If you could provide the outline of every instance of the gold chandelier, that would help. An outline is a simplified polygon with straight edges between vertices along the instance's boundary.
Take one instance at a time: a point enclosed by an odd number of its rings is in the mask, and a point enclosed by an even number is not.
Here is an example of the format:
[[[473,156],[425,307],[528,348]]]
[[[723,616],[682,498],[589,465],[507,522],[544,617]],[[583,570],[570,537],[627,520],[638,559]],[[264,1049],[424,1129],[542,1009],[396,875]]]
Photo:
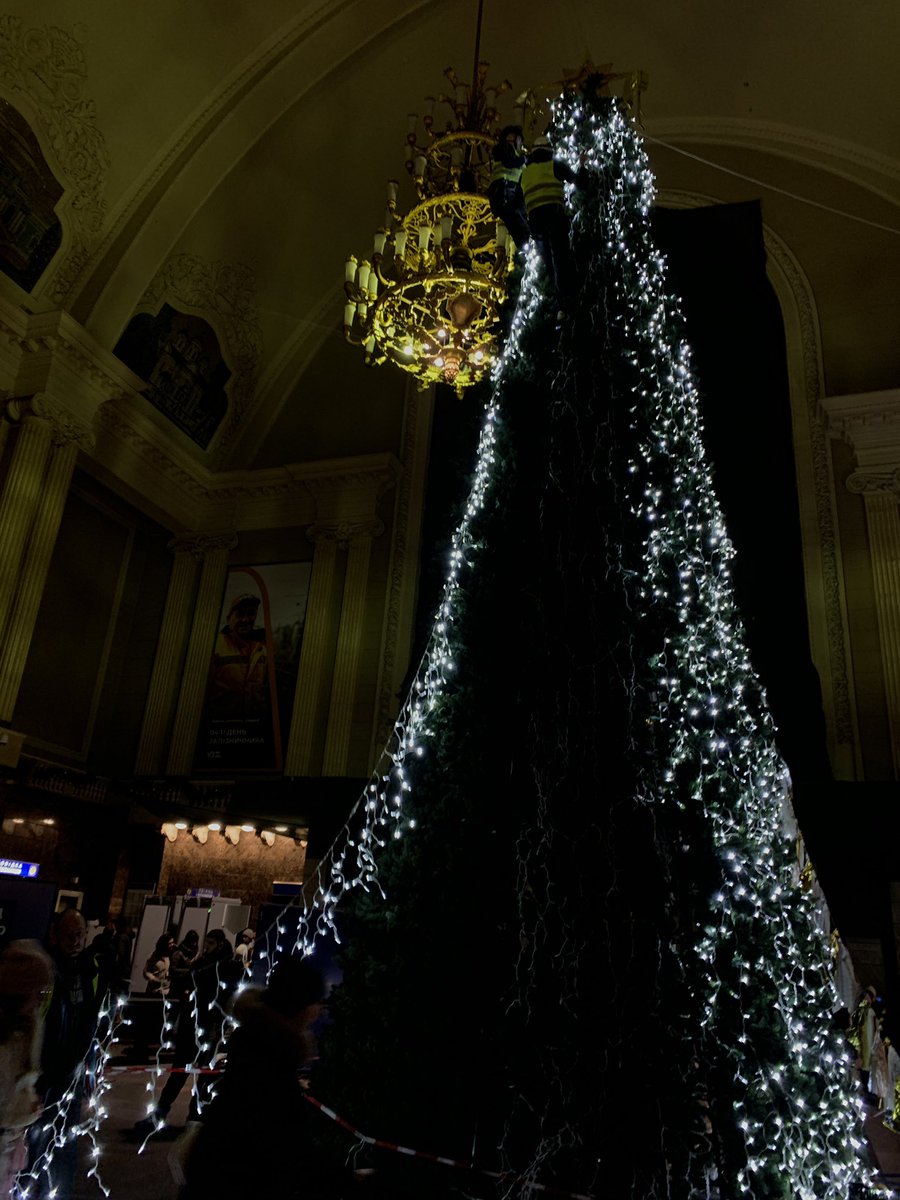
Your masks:
[[[426,99],[423,121],[425,136],[419,144],[419,114],[410,114],[406,142],[406,167],[415,184],[417,203],[404,214],[398,205],[399,181],[388,181],[385,225],[376,231],[371,259],[346,258],[344,332],[348,341],[363,347],[367,365],[390,362],[415,376],[421,389],[438,382],[454,386],[458,394],[486,376],[497,354],[499,314],[515,249],[504,225],[492,216],[487,196],[491,170],[491,154],[498,126],[497,98],[511,86],[507,80],[492,88],[486,85],[488,63],[478,62],[478,37],[472,85],[460,82],[451,67],[444,71],[453,91]],[[436,105],[450,109],[445,126],[435,119]]]

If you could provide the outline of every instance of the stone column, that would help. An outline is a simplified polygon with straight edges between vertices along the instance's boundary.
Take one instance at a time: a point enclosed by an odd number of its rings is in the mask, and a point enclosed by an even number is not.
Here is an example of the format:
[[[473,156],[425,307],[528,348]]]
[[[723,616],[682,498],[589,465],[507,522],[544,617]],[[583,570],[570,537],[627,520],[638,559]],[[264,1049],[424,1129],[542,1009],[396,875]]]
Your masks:
[[[45,397],[35,396],[22,409],[20,440],[16,445],[4,495],[13,505],[16,494],[22,503],[22,512],[8,514],[13,528],[5,542],[6,562],[0,568],[2,603],[0,626],[6,630],[0,651],[0,721],[11,722],[68,493],[79,445],[87,449],[94,445],[90,429]],[[0,500],[0,523],[6,520]]]
[[[230,552],[237,544],[237,535],[230,533],[196,538],[196,553],[202,555],[203,564],[173,727],[166,770],[166,774],[185,776],[191,772],[195,743],[213,651],[213,638],[222,601],[222,591]]]
[[[307,536],[315,545],[297,683],[283,771],[286,776],[306,776],[314,773],[314,758],[318,730],[324,726],[331,676],[331,663],[336,623],[335,608],[338,568],[338,526],[316,525],[307,529]]]
[[[203,561],[203,550],[197,545],[203,541],[192,533],[173,538],[168,547],[175,555],[150,684],[135,767],[136,775],[160,775],[164,769],[166,740],[176,700],[190,624],[191,608],[199,563]]]
[[[323,775],[343,775],[347,773],[349,748],[354,706],[357,693],[360,648],[365,610],[368,573],[373,537],[380,536],[384,527],[380,520],[374,518],[345,527],[342,540],[347,546],[347,562],[336,650],[323,765]]]

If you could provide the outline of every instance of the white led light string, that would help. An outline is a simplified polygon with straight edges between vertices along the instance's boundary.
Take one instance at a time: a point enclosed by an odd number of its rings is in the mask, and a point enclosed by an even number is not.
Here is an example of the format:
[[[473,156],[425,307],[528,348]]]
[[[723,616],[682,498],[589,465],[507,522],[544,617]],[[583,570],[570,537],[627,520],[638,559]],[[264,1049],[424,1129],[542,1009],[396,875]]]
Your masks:
[[[19,1200],[30,1200],[34,1184],[46,1175],[49,1200],[57,1196],[58,1190],[53,1181],[53,1161],[57,1152],[68,1142],[83,1136],[90,1142],[88,1178],[93,1178],[104,1196],[110,1196],[110,1190],[103,1182],[99,1169],[100,1151],[99,1132],[102,1121],[109,1115],[103,1099],[111,1087],[105,1072],[125,1002],[124,998],[109,995],[102,1004],[90,1049],[75,1073],[72,1081],[60,1100],[44,1110],[38,1120],[49,1139],[46,1148],[30,1169],[24,1169],[16,1176],[13,1194]],[[84,1121],[69,1124],[72,1105],[80,1103],[83,1083],[89,1083],[92,1079],[87,1112]]]
[[[677,306],[666,293],[663,258],[652,246],[647,222],[655,188],[641,144],[621,105],[608,102],[602,111],[571,98],[555,105],[557,151],[575,171],[583,164],[602,175],[604,186],[593,236],[602,256],[610,321],[632,373],[631,395],[612,402],[629,403],[639,447],[628,466],[630,512],[646,531],[642,546],[643,578],[636,586],[636,609],[644,620],[670,608],[677,616],[655,662],[659,724],[668,762],[653,776],[651,800],[700,805],[720,857],[724,878],[694,947],[703,970],[702,1010],[712,1038],[728,1035],[717,1026],[718,1006],[730,984],[715,971],[727,953],[744,991],[726,997],[743,1011],[744,1028],[728,1053],[745,1094],[734,1116],[746,1142],[747,1164],[735,1181],[744,1196],[769,1197],[774,1172],[789,1181],[800,1200],[846,1200],[852,1185],[868,1178],[857,1154],[862,1148],[859,1107],[850,1094],[847,1050],[830,1027],[835,993],[828,969],[829,950],[817,924],[814,899],[797,886],[783,846],[782,812],[790,808],[789,779],[773,743],[773,727],[748,657],[727,567],[733,553],[711,485],[687,344],[671,332],[680,322]],[[767,975],[778,980],[777,1016],[785,1049],[783,1063],[767,1063],[754,1057],[752,988]],[[692,782],[689,800],[677,788],[685,773]],[[587,204],[577,219],[591,220]]]

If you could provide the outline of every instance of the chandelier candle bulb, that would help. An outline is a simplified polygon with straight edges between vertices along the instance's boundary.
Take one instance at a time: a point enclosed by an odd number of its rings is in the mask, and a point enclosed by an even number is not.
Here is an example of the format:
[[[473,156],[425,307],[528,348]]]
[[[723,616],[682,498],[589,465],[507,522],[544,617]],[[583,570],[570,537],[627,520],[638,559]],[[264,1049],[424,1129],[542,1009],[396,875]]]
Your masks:
[[[374,336],[370,336],[366,341],[364,345],[364,348],[367,355],[371,355],[374,353],[375,345],[375,340]]]
[[[462,145],[456,145],[452,147],[451,154],[451,163],[454,168],[461,168],[463,161],[464,151]]]
[[[381,230],[376,232],[374,240],[374,253],[377,257],[383,255],[386,238],[386,232]]]
[[[498,248],[502,250],[507,247],[508,233],[505,224],[501,221],[497,221],[496,226],[496,239]]]
[[[426,166],[426,157],[423,155],[419,155],[415,158],[414,169],[415,179],[420,180],[424,178]]]
[[[371,301],[377,300],[378,290],[378,276],[374,270],[370,272],[368,284],[368,294]]]
[[[435,99],[432,95],[425,98],[424,113],[425,118],[429,120],[433,119],[434,108],[435,104]]]
[[[361,300],[357,305],[357,312],[362,323],[366,320],[368,309],[368,304]]]
[[[357,271],[357,260],[354,254],[350,254],[347,259],[345,265],[345,281],[352,284],[355,280]]]
[[[397,202],[399,185],[397,180],[389,180],[387,186],[387,197],[389,205],[393,205]]]
[[[395,249],[395,257],[402,260],[405,256],[407,240],[408,234],[406,230],[402,229],[397,232],[394,239]]]
[[[424,252],[427,248],[431,234],[431,226],[423,225],[419,227],[418,242],[419,250]]]
[[[452,233],[452,216],[443,216],[440,223],[441,229],[441,241],[450,241]]]
[[[357,280],[358,286],[361,292],[367,291],[369,277],[371,269],[370,263],[365,260],[359,265]]]
[[[407,131],[408,135],[414,135],[415,133],[418,120],[418,113],[410,113],[408,116],[408,124]]]
[[[354,318],[356,311],[356,305],[352,302],[347,302],[344,307],[344,327],[348,328],[352,327]]]

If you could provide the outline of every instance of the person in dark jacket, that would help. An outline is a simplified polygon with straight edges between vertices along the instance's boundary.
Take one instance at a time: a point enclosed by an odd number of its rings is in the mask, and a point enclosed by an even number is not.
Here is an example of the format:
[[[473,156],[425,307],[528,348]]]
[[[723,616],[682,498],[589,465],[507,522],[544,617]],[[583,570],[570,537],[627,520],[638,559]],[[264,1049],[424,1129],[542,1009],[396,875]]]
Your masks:
[[[526,162],[523,146],[523,132],[521,127],[510,125],[501,130],[499,137],[492,150],[492,172],[488,190],[488,198],[492,213],[505,224],[518,249],[522,248],[531,236],[527,219],[521,184],[521,175]]]
[[[554,159],[551,144],[546,136],[537,137],[522,173],[522,189],[529,228],[555,289],[560,309],[559,317],[575,293],[575,267],[569,240],[569,220],[565,204],[564,181],[580,183],[578,175],[565,163]]]
[[[41,1058],[41,1074],[38,1084],[46,1119],[36,1123],[29,1131],[29,1171],[34,1173],[33,1197],[53,1196],[60,1200],[68,1200],[72,1193],[77,1157],[76,1139],[66,1136],[69,1130],[80,1121],[98,1012],[96,964],[90,951],[86,951],[86,922],[79,911],[69,908],[57,915],[50,929],[49,950],[53,965],[53,976],[43,1008],[44,1036]],[[52,1121],[57,1124],[58,1143],[52,1146],[53,1134],[45,1126]]]
[[[342,1168],[323,1157],[305,1132],[318,1115],[304,1099],[298,1075],[316,1053],[310,1028],[320,1015],[325,992],[321,976],[304,958],[290,957],[278,962],[265,989],[250,986],[242,990],[234,1001],[234,1015],[239,1024],[228,1040],[226,1068],[203,1115],[203,1122],[184,1161],[185,1186],[180,1200],[246,1200],[247,1196],[277,1197],[281,1200],[324,1200],[340,1194],[341,1181],[349,1177]],[[251,1155],[234,1155],[235,1146],[266,1148]]]
[[[174,1042],[174,1069],[169,1074],[154,1108],[146,1117],[135,1123],[134,1134],[146,1136],[163,1128],[170,1109],[190,1077],[194,1080],[188,1120],[198,1120],[208,1097],[211,1086],[209,1077],[203,1075],[191,1076],[184,1068],[193,1067],[204,1070],[212,1067],[216,1055],[221,1047],[223,1026],[230,1000],[242,976],[241,966],[235,962],[233,946],[222,929],[212,929],[207,932],[201,955],[194,960],[190,972],[191,983],[183,989],[179,1002],[177,1017],[178,1021]]]

